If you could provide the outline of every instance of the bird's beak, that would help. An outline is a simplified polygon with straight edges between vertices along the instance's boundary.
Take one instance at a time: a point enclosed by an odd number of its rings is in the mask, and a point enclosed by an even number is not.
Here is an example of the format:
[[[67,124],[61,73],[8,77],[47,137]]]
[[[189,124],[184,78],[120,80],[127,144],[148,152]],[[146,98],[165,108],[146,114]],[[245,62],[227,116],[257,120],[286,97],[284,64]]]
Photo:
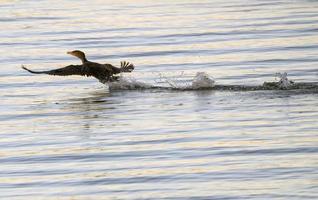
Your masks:
[[[72,56],[72,52],[70,51],[68,51],[67,54],[71,54]]]

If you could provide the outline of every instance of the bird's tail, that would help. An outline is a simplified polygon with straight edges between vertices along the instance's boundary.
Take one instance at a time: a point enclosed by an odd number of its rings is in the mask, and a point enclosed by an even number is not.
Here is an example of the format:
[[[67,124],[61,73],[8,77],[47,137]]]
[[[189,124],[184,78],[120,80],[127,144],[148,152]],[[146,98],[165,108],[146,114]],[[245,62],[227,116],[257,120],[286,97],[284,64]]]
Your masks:
[[[120,72],[132,72],[134,69],[134,65],[131,63],[125,61],[121,61],[121,65]]]
[[[38,74],[42,74],[46,72],[42,71],[34,71],[29,69],[22,65],[21,67],[23,67],[21,68],[31,73]]]

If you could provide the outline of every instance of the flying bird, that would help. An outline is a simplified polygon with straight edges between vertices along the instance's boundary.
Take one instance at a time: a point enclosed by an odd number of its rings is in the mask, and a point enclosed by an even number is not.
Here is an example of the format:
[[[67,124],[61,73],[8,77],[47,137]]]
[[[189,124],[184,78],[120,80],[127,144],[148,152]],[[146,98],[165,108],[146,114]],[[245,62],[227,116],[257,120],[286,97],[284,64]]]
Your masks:
[[[122,72],[132,72],[134,69],[134,65],[131,63],[124,61],[121,62],[121,67],[116,67],[110,64],[102,64],[94,62],[88,61],[85,55],[85,53],[79,50],[75,50],[66,53],[74,56],[78,58],[82,61],[82,65],[68,65],[68,66],[56,69],[44,71],[34,71],[27,68],[22,65],[22,68],[27,71],[31,73],[38,74],[44,74],[60,76],[67,76],[74,75],[87,76],[92,76],[99,80],[99,81],[103,83],[110,82],[118,80],[118,76],[113,76]]]

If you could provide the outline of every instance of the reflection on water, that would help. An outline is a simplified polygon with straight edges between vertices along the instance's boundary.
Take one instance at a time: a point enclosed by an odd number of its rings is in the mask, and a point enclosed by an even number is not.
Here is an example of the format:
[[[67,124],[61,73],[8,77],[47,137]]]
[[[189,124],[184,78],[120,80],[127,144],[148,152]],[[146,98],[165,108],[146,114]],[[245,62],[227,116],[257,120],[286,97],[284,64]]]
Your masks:
[[[111,110],[115,109],[116,102],[111,99],[106,98],[112,95],[108,92],[104,91],[100,91],[96,92],[88,93],[88,97],[80,97],[73,99],[68,99],[61,103],[60,107],[58,108],[71,113],[76,113],[73,117],[75,121],[83,121],[84,123],[82,124],[78,123],[78,125],[83,127],[83,132],[86,132],[91,129],[91,123],[98,120],[99,118],[103,118],[103,113],[109,111],[107,110]],[[105,128],[106,124],[105,125],[100,127],[101,128]]]
[[[276,73],[288,72],[288,78],[297,82],[317,82],[317,8],[318,4],[314,1],[243,1],[178,1],[174,2],[128,1],[90,1],[90,3],[58,0],[53,5],[51,1],[0,1],[0,22],[4,31],[0,31],[0,60],[3,67],[0,73],[0,192],[0,197],[6,199],[317,199],[317,158],[318,152],[317,123],[318,113],[317,90],[307,90],[242,91],[220,90],[184,91],[159,89],[139,90],[112,90],[91,78],[36,76],[27,73],[19,68],[23,64],[37,70],[55,68],[80,62],[64,53],[69,50],[78,49],[84,50],[92,61],[118,64],[122,59],[135,63],[136,69],[130,76],[140,82],[155,82],[158,73],[171,73],[172,77],[183,71],[192,78],[199,71],[206,72],[216,80],[216,84],[233,85],[260,85],[265,81],[273,81]]]

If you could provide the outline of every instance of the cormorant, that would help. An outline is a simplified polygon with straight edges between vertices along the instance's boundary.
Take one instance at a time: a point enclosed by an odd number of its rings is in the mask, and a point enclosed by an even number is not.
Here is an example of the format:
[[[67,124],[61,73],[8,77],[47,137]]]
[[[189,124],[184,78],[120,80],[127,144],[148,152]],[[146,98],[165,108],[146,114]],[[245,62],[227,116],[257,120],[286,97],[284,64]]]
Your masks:
[[[92,62],[87,60],[85,55],[83,51],[78,50],[74,50],[66,53],[74,56],[78,58],[82,61],[82,65],[69,65],[65,67],[46,71],[34,71],[27,68],[22,65],[22,68],[30,72],[30,73],[39,74],[45,74],[61,76],[77,75],[86,76],[92,76],[99,80],[102,83],[115,81],[118,80],[118,76],[113,76],[114,74],[118,74],[122,72],[130,72],[134,70],[134,65],[128,62],[124,61],[121,62],[121,67],[119,68],[114,66],[110,64],[103,64]]]

